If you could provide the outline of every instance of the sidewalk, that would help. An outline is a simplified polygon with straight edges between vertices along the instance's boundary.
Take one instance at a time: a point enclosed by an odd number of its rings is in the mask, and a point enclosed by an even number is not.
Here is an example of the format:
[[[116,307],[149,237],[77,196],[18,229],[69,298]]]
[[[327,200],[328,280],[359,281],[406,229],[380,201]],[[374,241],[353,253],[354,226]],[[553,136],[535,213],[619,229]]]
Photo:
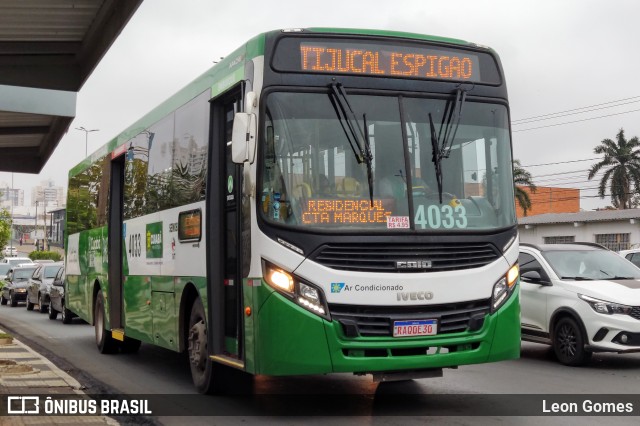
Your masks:
[[[18,253],[18,256],[23,256],[28,257],[29,254],[36,249],[35,245],[31,244],[26,244],[26,243],[22,245],[15,245],[16,248]],[[63,256],[64,256],[64,250],[61,248],[52,246],[48,248],[51,250],[49,251],[53,251],[57,252]]]
[[[0,345],[0,395],[3,399],[0,406],[7,406],[7,395],[13,396],[78,394],[85,395],[79,382],[57,367],[50,361],[27,346],[14,338],[11,344]],[[119,425],[115,420],[105,416],[49,416],[43,414],[39,415],[5,416],[0,417],[0,424],[8,426],[21,425],[80,424],[96,424]],[[41,400],[40,407],[40,412],[44,412]]]

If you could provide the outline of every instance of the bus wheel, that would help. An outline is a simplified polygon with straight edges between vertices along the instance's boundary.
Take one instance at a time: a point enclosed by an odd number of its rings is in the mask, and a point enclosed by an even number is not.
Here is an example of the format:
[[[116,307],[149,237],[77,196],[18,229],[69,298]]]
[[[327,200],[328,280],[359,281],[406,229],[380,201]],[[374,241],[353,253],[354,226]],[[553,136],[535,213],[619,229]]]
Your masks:
[[[62,303],[62,309],[61,313],[62,319],[63,324],[71,324],[73,318],[73,314],[66,308],[65,303],[63,298]]]
[[[188,337],[188,349],[189,361],[193,382],[198,392],[205,394],[213,392],[213,365],[208,353],[207,340],[207,329],[203,306],[201,301],[198,297],[194,302],[192,306],[189,322]]]
[[[123,353],[130,354],[137,353],[141,345],[141,341],[133,338],[125,337],[123,342],[120,343],[121,352]]]
[[[95,302],[94,317],[95,331],[96,343],[100,353],[105,354],[114,353],[117,348],[116,342],[105,328],[105,316],[103,295],[101,290],[99,290]]]

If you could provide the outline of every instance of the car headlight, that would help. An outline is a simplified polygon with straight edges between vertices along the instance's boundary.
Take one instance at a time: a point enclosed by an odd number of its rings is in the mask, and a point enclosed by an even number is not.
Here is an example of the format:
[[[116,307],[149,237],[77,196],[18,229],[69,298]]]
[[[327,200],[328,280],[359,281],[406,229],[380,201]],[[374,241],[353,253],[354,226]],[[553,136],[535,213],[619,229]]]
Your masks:
[[[494,284],[492,295],[492,313],[498,310],[506,301],[513,292],[516,283],[519,276],[519,268],[517,262],[508,270],[509,271]]]
[[[599,313],[608,315],[617,314],[622,314],[626,315],[630,314],[633,308],[629,306],[624,305],[605,301],[593,298],[582,294],[578,294],[578,297],[588,303],[595,311]]]
[[[311,312],[324,318],[330,320],[326,303],[322,289],[303,281],[284,270],[264,260],[263,261],[263,276],[266,283],[277,291],[286,296],[300,306]]]
[[[18,288],[20,289],[16,289],[15,292],[18,293],[26,293],[27,291],[27,289],[23,288]]]

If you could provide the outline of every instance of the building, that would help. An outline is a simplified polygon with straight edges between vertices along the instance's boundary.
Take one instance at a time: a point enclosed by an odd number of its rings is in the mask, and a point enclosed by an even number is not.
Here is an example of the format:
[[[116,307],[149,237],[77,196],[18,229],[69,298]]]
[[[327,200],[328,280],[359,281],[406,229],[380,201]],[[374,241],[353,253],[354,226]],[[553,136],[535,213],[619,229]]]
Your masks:
[[[22,206],[24,205],[24,190],[16,188],[11,188],[7,183],[3,182],[0,185],[0,206],[11,210],[11,207]]]
[[[53,180],[41,181],[41,185],[37,186],[32,189],[31,202],[32,206],[38,203],[41,207],[52,208],[59,208],[65,206],[65,199],[64,188],[61,186],[56,186]]]
[[[518,227],[521,242],[539,244],[544,243],[549,244],[575,242],[595,242],[615,251],[628,249],[633,246],[640,245],[640,209],[628,209],[626,210],[607,210],[571,213],[552,213],[520,218]]]
[[[49,242],[51,246],[63,247],[66,211],[66,209],[55,209],[46,213],[49,217]]]
[[[536,192],[532,193],[528,187],[519,187],[529,194],[531,202],[531,209],[528,209],[527,216],[531,216],[552,213],[576,213],[580,211],[580,190],[573,188],[545,187],[538,186]],[[516,210],[518,219],[524,217],[524,211],[516,201]]]

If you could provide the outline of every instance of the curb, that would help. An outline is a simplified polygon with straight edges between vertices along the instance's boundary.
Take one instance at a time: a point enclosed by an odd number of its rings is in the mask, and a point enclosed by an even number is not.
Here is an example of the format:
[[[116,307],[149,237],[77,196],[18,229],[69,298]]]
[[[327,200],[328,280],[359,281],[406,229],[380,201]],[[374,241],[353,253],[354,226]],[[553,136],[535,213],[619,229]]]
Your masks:
[[[75,379],[59,368],[51,361],[14,337],[12,343],[0,346],[0,359],[13,361],[18,365],[28,365],[34,370],[29,372],[0,374],[0,397],[8,396],[12,394],[60,394],[62,390],[66,393],[91,396],[83,392],[84,387]],[[58,416],[50,417],[45,415],[33,417],[17,416],[12,415],[5,417],[0,417],[0,424],[16,425],[37,424],[105,424],[111,426],[116,426],[120,423],[112,418],[105,416]]]

